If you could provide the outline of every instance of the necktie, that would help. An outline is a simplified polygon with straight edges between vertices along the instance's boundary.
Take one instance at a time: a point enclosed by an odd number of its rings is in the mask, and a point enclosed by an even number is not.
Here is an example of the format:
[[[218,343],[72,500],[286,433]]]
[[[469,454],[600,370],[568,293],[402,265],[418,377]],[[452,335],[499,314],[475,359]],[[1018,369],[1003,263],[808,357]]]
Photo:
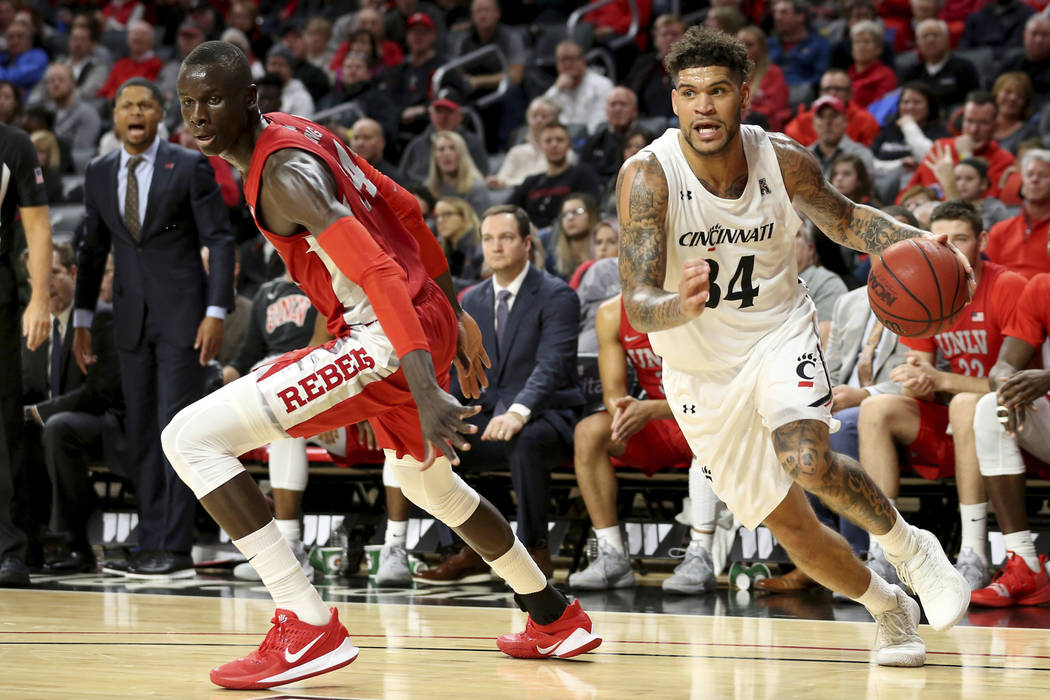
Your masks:
[[[55,318],[53,321],[53,331],[51,340],[50,373],[49,381],[50,385],[51,398],[55,398],[61,394],[61,375],[62,343],[59,319]]]
[[[875,318],[871,332],[868,337],[867,341],[860,354],[857,366],[858,377],[861,387],[867,387],[871,385],[873,380],[873,362],[876,349],[881,339],[884,327],[878,319]]]
[[[140,237],[141,229],[141,223],[139,217],[139,186],[135,171],[139,163],[144,159],[140,156],[134,156],[127,161],[128,173],[126,191],[124,221],[128,230],[137,241]]]
[[[496,319],[496,329],[497,345],[500,349],[500,354],[502,355],[502,346],[504,334],[507,326],[507,321],[509,313],[509,300],[512,294],[507,290],[501,290],[498,294],[497,300]],[[501,415],[506,412],[506,407],[500,398],[495,406],[494,413],[495,416]]]

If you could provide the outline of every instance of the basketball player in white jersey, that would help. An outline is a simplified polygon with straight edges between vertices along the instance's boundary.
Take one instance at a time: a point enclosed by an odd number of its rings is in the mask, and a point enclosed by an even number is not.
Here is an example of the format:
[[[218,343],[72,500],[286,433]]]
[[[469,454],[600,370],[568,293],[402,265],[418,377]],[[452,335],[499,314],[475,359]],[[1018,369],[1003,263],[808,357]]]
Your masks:
[[[719,496],[748,529],[764,523],[801,569],[823,585],[863,604],[877,621],[876,661],[885,666],[919,666],[925,662],[925,645],[915,631],[921,615],[916,601],[863,566],[842,537],[818,522],[802,490],[809,490],[837,512],[876,535],[904,582],[918,594],[932,627],[948,630],[964,615],[969,601],[968,587],[931,533],[909,526],[855,461],[829,450],[831,387],[819,343],[814,306],[797,274],[792,245],[801,222],[795,206],[833,239],[855,249],[877,254],[898,240],[925,235],[871,208],[851,203],[829,185],[812,155],[792,139],[740,123],[750,97],[748,53],[735,38],[696,26],[670,48],[664,63],[673,81],[672,102],[680,123],[624,164],[616,187],[621,232],[619,265],[627,314],[633,327],[649,334],[653,349],[663,357],[665,393],[678,422]]]

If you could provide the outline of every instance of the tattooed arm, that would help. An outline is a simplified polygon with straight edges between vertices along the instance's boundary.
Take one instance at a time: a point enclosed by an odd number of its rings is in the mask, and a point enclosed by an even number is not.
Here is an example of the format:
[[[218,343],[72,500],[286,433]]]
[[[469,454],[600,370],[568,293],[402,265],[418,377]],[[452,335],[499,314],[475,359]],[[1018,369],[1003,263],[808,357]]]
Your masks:
[[[878,254],[897,241],[927,235],[924,231],[908,226],[869,206],[854,203],[837,191],[824,176],[814,156],[794,140],[779,134],[770,134],[770,139],[777,154],[784,180],[793,203],[832,240],[859,251]]]
[[[667,257],[667,236],[665,226],[668,197],[666,177],[655,155],[630,161],[621,168],[616,187],[617,205],[620,228],[619,268],[624,304],[629,321],[634,328],[645,333],[672,328],[687,322],[700,314],[708,297],[708,264],[701,259],[689,261],[683,265],[683,273],[678,293],[667,292],[663,287],[665,278]]]

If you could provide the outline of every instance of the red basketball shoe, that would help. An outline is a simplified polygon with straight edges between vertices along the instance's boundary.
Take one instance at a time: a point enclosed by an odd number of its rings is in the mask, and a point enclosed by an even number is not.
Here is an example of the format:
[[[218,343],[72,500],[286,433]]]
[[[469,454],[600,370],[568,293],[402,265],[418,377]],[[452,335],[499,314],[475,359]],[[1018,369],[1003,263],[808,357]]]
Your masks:
[[[315,626],[300,621],[294,612],[278,608],[272,620],[273,626],[258,649],[246,656],[211,670],[210,677],[213,683],[223,687],[235,689],[264,689],[297,681],[344,667],[356,659],[360,649],[353,646],[346,629],[339,621],[336,609],[331,607],[331,619],[327,625]]]
[[[603,638],[592,633],[591,620],[580,606],[578,601],[574,601],[555,622],[545,625],[536,624],[530,616],[523,632],[500,635],[497,640],[498,648],[510,656],[518,658],[569,658],[593,650],[601,644]]]
[[[1050,583],[1046,570],[1046,555],[1039,556],[1039,571],[1033,572],[1023,558],[1008,550],[1006,563],[995,576],[989,586],[971,592],[971,603],[978,605],[992,607],[1006,607],[1024,605],[1037,605],[1050,602]]]

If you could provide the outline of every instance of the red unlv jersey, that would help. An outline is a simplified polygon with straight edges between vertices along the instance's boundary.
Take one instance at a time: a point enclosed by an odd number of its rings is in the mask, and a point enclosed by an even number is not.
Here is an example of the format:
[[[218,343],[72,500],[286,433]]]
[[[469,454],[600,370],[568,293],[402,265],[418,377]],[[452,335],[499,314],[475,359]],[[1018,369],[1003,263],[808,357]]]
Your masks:
[[[335,179],[341,200],[389,257],[401,268],[410,299],[414,299],[429,278],[416,240],[399,218],[396,211],[380,192],[387,185],[397,187],[362,158],[345,147],[340,139],[329,131],[311,121],[275,111],[264,116],[270,125],[260,134],[254,150],[244,188],[247,203],[260,230],[274,246],[285,262],[291,277],[304,291],[318,310],[326,316],[328,331],[339,337],[351,326],[373,323],[377,318],[371,303],[361,287],[342,272],[315,240],[314,234],[304,230],[292,236],[276,235],[264,229],[255,213],[264,165],[269,156],[277,150],[292,148],[308,152],[322,159]]]
[[[665,399],[662,384],[662,360],[652,349],[647,334],[636,331],[629,323],[624,306],[621,299],[621,320],[619,328],[619,337],[621,345],[625,350],[639,382],[649,399]]]
[[[965,307],[961,315],[949,330],[925,339],[901,338],[903,343],[916,350],[934,353],[938,350],[950,362],[953,373],[967,376],[986,377],[996,362],[1004,336],[1014,317],[1018,302],[1025,287],[1025,278],[1001,265],[984,261],[981,279],[970,304]]]
[[[1034,276],[1028,282],[1017,303],[1017,312],[1012,322],[1005,332],[1006,334],[1019,339],[1038,349],[1050,333],[1050,273],[1043,273]]]

